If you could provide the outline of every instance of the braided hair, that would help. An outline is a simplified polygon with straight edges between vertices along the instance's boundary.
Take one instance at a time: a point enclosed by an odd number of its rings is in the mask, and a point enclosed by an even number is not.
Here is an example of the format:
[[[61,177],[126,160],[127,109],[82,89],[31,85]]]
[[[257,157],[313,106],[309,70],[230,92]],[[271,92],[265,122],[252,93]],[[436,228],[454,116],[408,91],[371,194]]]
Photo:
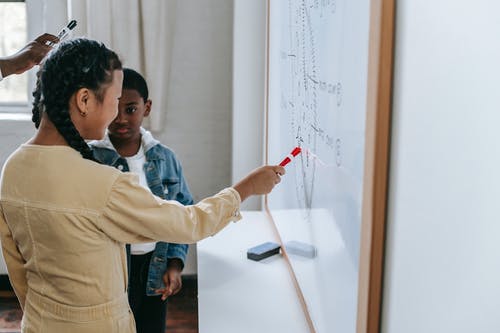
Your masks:
[[[37,82],[33,95],[34,99],[32,113],[32,120],[38,129],[41,120],[42,112],[46,112],[47,116],[69,145],[76,150],[85,158],[95,161],[92,151],[74,125],[70,117],[69,108],[70,97],[81,88],[86,88],[94,92],[98,101],[103,101],[106,87],[112,80],[112,71],[122,69],[121,63],[117,55],[99,42],[83,38],[79,38],[63,42],[54,50],[50,52],[37,74]]]

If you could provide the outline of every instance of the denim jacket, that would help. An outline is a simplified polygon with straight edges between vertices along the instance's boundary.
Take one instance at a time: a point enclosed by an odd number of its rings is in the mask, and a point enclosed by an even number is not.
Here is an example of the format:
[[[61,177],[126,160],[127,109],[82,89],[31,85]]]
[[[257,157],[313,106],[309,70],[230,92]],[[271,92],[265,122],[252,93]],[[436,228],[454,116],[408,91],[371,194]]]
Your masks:
[[[189,205],[193,204],[193,200],[183,175],[182,168],[173,151],[164,146],[151,135],[152,134],[141,127],[141,138],[146,160],[144,165],[144,169],[148,185],[153,194],[167,200],[175,200],[184,205]],[[156,295],[155,292],[156,289],[164,288],[163,275],[167,268],[167,259],[172,258],[179,258],[184,263],[188,248],[187,244],[177,244],[162,242],[157,242],[156,246],[151,258],[148,275],[148,279],[146,287],[146,294],[150,296]],[[126,159],[120,156],[113,146],[107,134],[104,139],[99,141],[93,141],[89,143],[93,151],[96,158],[103,163],[114,167],[124,172],[128,172],[129,168]],[[127,244],[127,256],[130,267],[130,246]]]

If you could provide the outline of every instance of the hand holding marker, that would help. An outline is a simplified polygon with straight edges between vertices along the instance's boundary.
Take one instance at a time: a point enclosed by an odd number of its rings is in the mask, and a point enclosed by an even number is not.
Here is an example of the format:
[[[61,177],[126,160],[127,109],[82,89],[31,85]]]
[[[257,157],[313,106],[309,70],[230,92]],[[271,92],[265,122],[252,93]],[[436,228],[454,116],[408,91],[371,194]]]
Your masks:
[[[76,27],[77,23],[77,21],[75,20],[71,20],[68,24],[68,25],[63,28],[59,33],[57,36],[59,40],[59,42],[63,40],[68,36],[70,31]],[[48,41],[47,40],[46,45],[53,46],[55,43]]]

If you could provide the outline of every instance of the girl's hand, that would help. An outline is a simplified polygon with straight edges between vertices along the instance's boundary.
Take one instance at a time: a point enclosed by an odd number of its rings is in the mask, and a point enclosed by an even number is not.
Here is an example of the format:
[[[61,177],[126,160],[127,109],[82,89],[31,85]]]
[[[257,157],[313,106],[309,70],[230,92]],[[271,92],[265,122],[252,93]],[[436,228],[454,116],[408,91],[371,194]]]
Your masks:
[[[271,192],[275,185],[281,181],[281,176],[285,174],[285,169],[282,167],[277,165],[275,166],[263,166],[258,168],[254,170],[244,178],[232,187],[240,194],[241,200],[242,201],[252,195],[256,195],[267,194]]]

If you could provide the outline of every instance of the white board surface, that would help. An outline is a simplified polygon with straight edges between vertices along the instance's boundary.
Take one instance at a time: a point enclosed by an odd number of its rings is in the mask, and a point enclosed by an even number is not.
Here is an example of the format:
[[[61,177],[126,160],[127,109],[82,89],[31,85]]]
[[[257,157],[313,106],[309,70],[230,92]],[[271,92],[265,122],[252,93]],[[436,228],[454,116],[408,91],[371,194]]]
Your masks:
[[[268,163],[278,163],[297,145],[304,151],[287,167],[287,175],[268,198],[268,205],[283,242],[294,240],[315,246],[318,254],[312,259],[290,255],[293,267],[317,332],[355,332],[356,324],[357,296],[364,158],[369,22],[369,0],[364,0],[270,0],[269,53],[268,144]]]

